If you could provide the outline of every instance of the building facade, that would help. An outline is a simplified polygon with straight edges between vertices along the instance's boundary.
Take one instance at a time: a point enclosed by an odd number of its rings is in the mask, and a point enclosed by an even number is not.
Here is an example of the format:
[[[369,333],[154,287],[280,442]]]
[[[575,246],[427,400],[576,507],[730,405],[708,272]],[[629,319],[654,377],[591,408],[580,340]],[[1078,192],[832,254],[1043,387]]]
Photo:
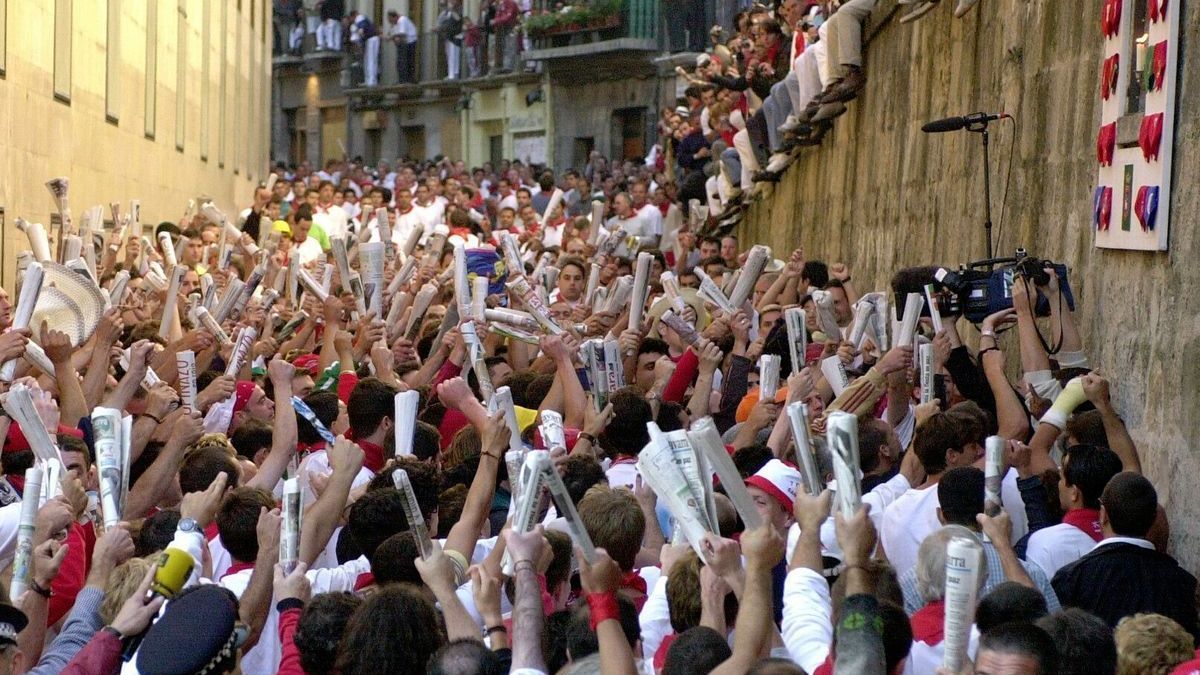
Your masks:
[[[144,224],[180,218],[189,198],[208,194],[224,209],[247,203],[254,184],[263,180],[268,163],[267,113],[270,99],[270,6],[267,0],[0,0],[0,113],[7,122],[0,131],[0,228],[0,280],[12,289],[17,252],[28,249],[28,240],[13,224],[16,217],[49,225],[54,206],[44,181],[57,175],[70,178],[70,200],[76,215],[92,205],[113,203],[139,199]]]
[[[442,156],[465,160],[469,167],[511,158],[561,169],[584,164],[591,150],[622,159],[643,157],[653,145],[657,106],[673,105],[678,91],[673,65],[688,60],[687,48],[702,45],[712,21],[724,18],[714,0],[592,0],[573,4],[586,13],[555,12],[551,0],[517,2],[531,8],[508,41],[480,28],[490,16],[481,0],[463,2],[462,44],[448,50],[442,21],[445,4],[428,0],[347,0],[345,9],[362,13],[382,31],[378,84],[365,87],[361,50],[346,42],[340,52],[317,49],[316,27],[321,23],[313,0],[303,0],[307,7],[298,48],[277,50],[274,69],[273,160],[318,166],[331,159],[360,156],[369,164],[405,157],[421,160]],[[388,37],[388,12],[394,10],[411,19],[417,30],[412,71],[402,71],[397,59],[398,46]],[[297,24],[290,16],[280,35],[288,34]],[[506,64],[504,46],[516,49],[515,57]],[[687,31],[681,12],[691,6]]]

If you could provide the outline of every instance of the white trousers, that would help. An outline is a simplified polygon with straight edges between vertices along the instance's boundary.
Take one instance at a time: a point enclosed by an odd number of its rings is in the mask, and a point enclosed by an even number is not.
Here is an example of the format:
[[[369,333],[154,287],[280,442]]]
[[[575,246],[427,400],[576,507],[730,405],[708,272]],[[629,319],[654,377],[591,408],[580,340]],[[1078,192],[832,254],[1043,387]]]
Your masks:
[[[761,168],[754,152],[752,143],[746,130],[742,129],[734,135],[733,142],[741,163],[741,170],[740,183],[743,188],[747,188],[753,185],[752,175]]]
[[[364,72],[364,84],[367,86],[378,86],[379,62],[381,38],[377,35],[366,40],[364,46],[363,66]]]
[[[342,49],[342,29],[340,23],[332,19],[328,19],[317,28],[317,38],[318,48],[339,51]]]
[[[461,47],[447,40],[445,43],[445,50],[448,70],[447,79],[459,79],[459,72]]]

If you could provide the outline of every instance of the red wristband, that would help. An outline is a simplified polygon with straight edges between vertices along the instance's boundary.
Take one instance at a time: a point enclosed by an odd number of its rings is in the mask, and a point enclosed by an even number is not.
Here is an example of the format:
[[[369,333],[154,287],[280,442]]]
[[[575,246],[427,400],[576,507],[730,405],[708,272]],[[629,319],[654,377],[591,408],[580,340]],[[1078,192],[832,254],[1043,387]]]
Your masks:
[[[618,601],[614,592],[590,593],[586,597],[590,610],[590,628],[594,632],[600,623],[610,619],[619,620],[620,614]]]

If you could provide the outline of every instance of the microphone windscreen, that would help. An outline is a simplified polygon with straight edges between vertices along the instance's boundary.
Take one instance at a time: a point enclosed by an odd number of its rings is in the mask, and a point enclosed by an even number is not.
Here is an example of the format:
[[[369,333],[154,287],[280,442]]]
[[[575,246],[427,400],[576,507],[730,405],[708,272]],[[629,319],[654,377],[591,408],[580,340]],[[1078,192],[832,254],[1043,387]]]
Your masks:
[[[966,120],[960,116],[931,121],[922,126],[921,130],[926,133],[932,133],[954,131],[962,128],[966,126]]]
[[[189,578],[194,567],[194,561],[191,555],[182,549],[174,548],[167,548],[160,555],[157,561],[158,566],[151,587],[152,592],[167,598],[173,598],[181,591]]]

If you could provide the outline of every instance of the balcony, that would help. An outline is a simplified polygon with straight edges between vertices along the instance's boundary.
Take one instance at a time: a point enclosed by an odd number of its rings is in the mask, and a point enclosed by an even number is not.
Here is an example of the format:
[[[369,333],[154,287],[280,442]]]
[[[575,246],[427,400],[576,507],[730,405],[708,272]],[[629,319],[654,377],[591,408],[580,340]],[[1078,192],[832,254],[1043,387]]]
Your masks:
[[[565,11],[551,12],[546,10],[525,20],[525,29],[533,40],[533,47],[521,55],[525,62],[547,61],[602,55],[611,56],[617,53],[636,53],[657,52],[662,48],[658,35],[659,3],[655,0],[592,0]]]

